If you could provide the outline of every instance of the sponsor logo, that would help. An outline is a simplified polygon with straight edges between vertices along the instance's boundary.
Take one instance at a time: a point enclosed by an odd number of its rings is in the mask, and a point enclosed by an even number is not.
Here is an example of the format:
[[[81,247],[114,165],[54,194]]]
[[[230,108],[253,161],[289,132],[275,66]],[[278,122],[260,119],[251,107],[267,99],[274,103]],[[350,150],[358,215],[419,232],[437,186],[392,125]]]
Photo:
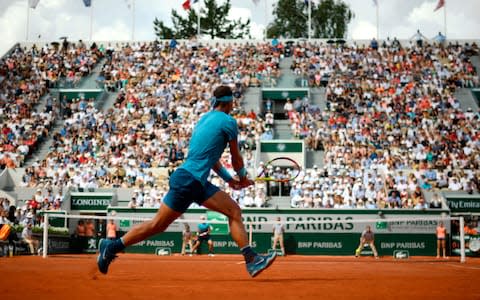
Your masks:
[[[407,250],[395,250],[393,253],[393,257],[396,259],[405,259],[409,258],[409,251]]]
[[[480,250],[480,239],[476,238],[472,238],[469,242],[469,248],[471,251],[476,252]]]
[[[156,248],[155,253],[157,255],[162,256],[166,256],[171,255],[172,251],[171,252],[171,248]]]

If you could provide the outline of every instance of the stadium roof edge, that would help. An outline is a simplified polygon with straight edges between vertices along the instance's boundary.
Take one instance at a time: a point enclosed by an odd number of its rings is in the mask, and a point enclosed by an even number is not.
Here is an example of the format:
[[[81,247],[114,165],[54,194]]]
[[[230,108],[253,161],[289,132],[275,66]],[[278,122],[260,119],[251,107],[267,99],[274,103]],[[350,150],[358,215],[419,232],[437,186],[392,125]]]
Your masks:
[[[201,39],[199,42],[203,44],[211,45],[222,44],[231,44],[235,43],[240,44],[252,43],[253,44],[266,42],[264,40],[258,39],[221,39],[207,40]],[[136,41],[120,40],[104,41],[99,40],[95,41],[82,41],[83,43],[88,44],[94,42],[98,45],[104,45],[123,46],[134,43],[141,43],[140,44],[152,42],[156,40],[135,40]],[[473,43],[480,44],[480,39],[447,39],[447,42],[463,44],[467,43],[471,44]],[[345,39],[346,44],[351,44],[354,42],[360,46],[370,44],[371,39]],[[52,42],[53,41],[38,41],[34,42],[20,42],[21,47],[28,46],[37,45],[37,47],[41,47]],[[308,40],[304,38],[300,38],[298,39],[279,39],[279,41],[284,42],[290,41],[297,42],[307,42]],[[316,43],[326,43],[330,40],[344,40],[342,39],[312,39],[309,41]],[[410,42],[412,39],[398,39],[402,45]],[[179,39],[178,42],[183,43],[189,42],[192,40]],[[160,42],[167,42],[170,40],[157,40]],[[430,42],[434,42],[434,39],[429,39]],[[383,41],[385,39],[379,39],[379,41]],[[70,42],[78,42],[73,40]],[[272,39],[268,39],[269,42]]]

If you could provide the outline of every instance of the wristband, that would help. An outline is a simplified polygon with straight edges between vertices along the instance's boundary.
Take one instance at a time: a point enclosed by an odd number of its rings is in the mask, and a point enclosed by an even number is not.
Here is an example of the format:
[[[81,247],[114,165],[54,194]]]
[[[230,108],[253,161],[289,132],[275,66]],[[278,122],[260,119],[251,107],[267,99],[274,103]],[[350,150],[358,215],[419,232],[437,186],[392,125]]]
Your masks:
[[[247,176],[247,169],[246,171],[245,167],[242,167],[240,170],[236,171],[237,175],[241,178],[242,178]]]
[[[221,167],[217,173],[225,182],[228,182],[232,180],[233,178],[226,168],[225,167]]]

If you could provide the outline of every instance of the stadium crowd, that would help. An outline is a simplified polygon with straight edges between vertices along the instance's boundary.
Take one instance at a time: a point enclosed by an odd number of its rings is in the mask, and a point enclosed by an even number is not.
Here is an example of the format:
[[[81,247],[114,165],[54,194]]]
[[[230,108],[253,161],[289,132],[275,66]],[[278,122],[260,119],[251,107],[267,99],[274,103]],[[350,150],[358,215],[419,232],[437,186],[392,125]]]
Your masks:
[[[238,121],[239,129],[239,144],[249,167],[253,167],[253,152],[266,127],[263,118],[253,111],[247,112],[241,109],[244,89],[257,83],[254,79],[278,75],[278,57],[267,44],[257,47],[247,44],[222,45],[195,47],[188,43],[171,48],[168,44],[150,43],[126,46],[113,50],[108,54],[99,79],[107,89],[118,89],[119,93],[114,106],[106,111],[97,110],[93,99],[74,99],[68,103],[63,111],[64,124],[60,132],[55,134],[52,147],[45,160],[36,162],[26,170],[22,185],[30,187],[44,187],[50,185],[57,188],[64,186],[83,189],[94,189],[100,187],[140,188],[133,205],[153,206],[166,189],[166,177],[158,172],[159,168],[172,168],[180,164],[187,154],[189,138],[194,125],[202,114],[210,109],[211,92],[215,85],[226,84],[233,87],[236,105],[234,114]],[[152,189],[159,185],[159,193],[153,192],[154,196],[146,197],[142,189]],[[229,162],[225,161],[226,166],[231,168]]]
[[[480,168],[479,113],[469,108],[464,112],[454,94],[457,88],[479,86],[478,76],[465,51],[473,48],[454,44],[443,47],[427,44],[420,47],[416,43],[402,49],[399,43],[390,43],[378,48],[307,44],[294,50],[295,70],[309,74],[309,83],[318,87],[321,78],[330,78],[326,87],[327,108],[319,118],[305,110],[289,110],[289,117],[292,124],[299,123],[303,129],[311,129],[302,135],[313,137],[322,142],[325,153],[325,177],[312,180],[299,179],[300,183],[307,186],[307,190],[302,186],[301,191],[292,190],[292,206],[313,207],[390,207],[425,208],[429,206],[422,195],[422,190],[443,189],[471,192],[480,190]],[[317,186],[321,192],[310,193],[302,198],[302,193]],[[323,193],[315,202],[311,197]]]
[[[85,190],[107,187],[135,188],[130,207],[158,207],[167,189],[167,176],[157,170],[168,167],[168,174],[188,155],[188,141],[194,125],[202,114],[210,109],[209,99],[214,86],[221,84],[231,85],[234,91],[236,107],[234,113],[240,129],[239,142],[248,168],[254,169],[254,151],[257,140],[272,138],[272,116],[268,113],[264,116],[253,111],[247,112],[242,108],[243,93],[247,87],[261,85],[264,80],[273,81],[281,75],[279,70],[280,52],[269,44],[221,44],[200,46],[194,41],[173,45],[166,43],[138,43],[99,50],[73,47],[64,55],[49,47],[38,51],[17,49],[0,64],[1,88],[2,108],[8,118],[35,123],[26,127],[46,130],[45,136],[54,117],[51,108],[37,115],[33,106],[58,77],[68,77],[69,70],[88,71],[106,51],[107,59],[97,80],[106,90],[119,92],[114,106],[105,111],[97,110],[93,99],[72,99],[62,110],[63,128],[53,136],[53,145],[45,160],[36,162],[27,169],[22,179],[22,186],[41,188],[42,199],[36,199],[40,206],[56,208],[55,198],[45,197],[54,188],[64,187]],[[307,75],[310,86],[319,86],[328,79],[326,87],[327,110],[322,111],[310,105],[308,99],[296,99],[285,107],[295,137],[305,139],[309,149],[325,149],[324,167],[305,170],[290,187],[291,207],[344,208],[417,208],[438,207],[438,203],[426,203],[422,190],[450,189],[471,192],[479,190],[479,169],[480,153],[478,112],[462,111],[454,94],[456,88],[478,86],[478,76],[466,53],[466,47],[459,45],[438,46],[427,44],[402,47],[394,41],[377,48],[300,43],[294,47],[293,73]],[[243,191],[233,191],[224,186],[243,207],[261,207],[266,205],[268,190],[281,188],[258,184]],[[2,119],[2,146],[15,145],[11,151],[3,152],[2,162],[6,165],[7,152],[17,155],[23,151],[20,132],[24,123],[12,128]],[[11,86],[21,82],[10,76],[21,71],[9,72],[32,60],[37,62],[25,80],[27,89]],[[26,118],[18,118],[26,98],[29,104],[24,108]],[[280,176],[285,170],[270,170]],[[221,186],[221,181],[214,176],[213,181]],[[223,164],[232,169],[226,158]]]
[[[102,54],[95,46],[88,50],[83,43],[73,44],[68,43],[62,47],[55,45],[46,45],[40,49],[35,46],[28,49],[17,46],[8,54],[0,60],[0,167],[14,168],[22,165],[25,159],[48,135],[55,118],[55,109],[56,101],[51,97],[47,99],[45,109],[37,110],[37,105],[41,97],[45,95],[50,88],[57,86],[58,81],[65,80],[74,84],[83,76],[87,75],[98,61]]]

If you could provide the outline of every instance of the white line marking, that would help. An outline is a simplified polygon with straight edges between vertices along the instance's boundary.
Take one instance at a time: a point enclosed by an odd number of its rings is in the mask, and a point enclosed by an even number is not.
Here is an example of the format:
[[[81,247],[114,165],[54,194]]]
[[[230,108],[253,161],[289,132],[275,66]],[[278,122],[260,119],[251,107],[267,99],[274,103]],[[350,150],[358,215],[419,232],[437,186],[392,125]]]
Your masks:
[[[480,267],[470,266],[466,265],[450,264],[442,264],[440,265],[446,266],[454,267],[462,269],[469,269],[476,270],[480,270]],[[434,263],[430,263],[430,264],[435,265],[439,265],[439,264]]]

